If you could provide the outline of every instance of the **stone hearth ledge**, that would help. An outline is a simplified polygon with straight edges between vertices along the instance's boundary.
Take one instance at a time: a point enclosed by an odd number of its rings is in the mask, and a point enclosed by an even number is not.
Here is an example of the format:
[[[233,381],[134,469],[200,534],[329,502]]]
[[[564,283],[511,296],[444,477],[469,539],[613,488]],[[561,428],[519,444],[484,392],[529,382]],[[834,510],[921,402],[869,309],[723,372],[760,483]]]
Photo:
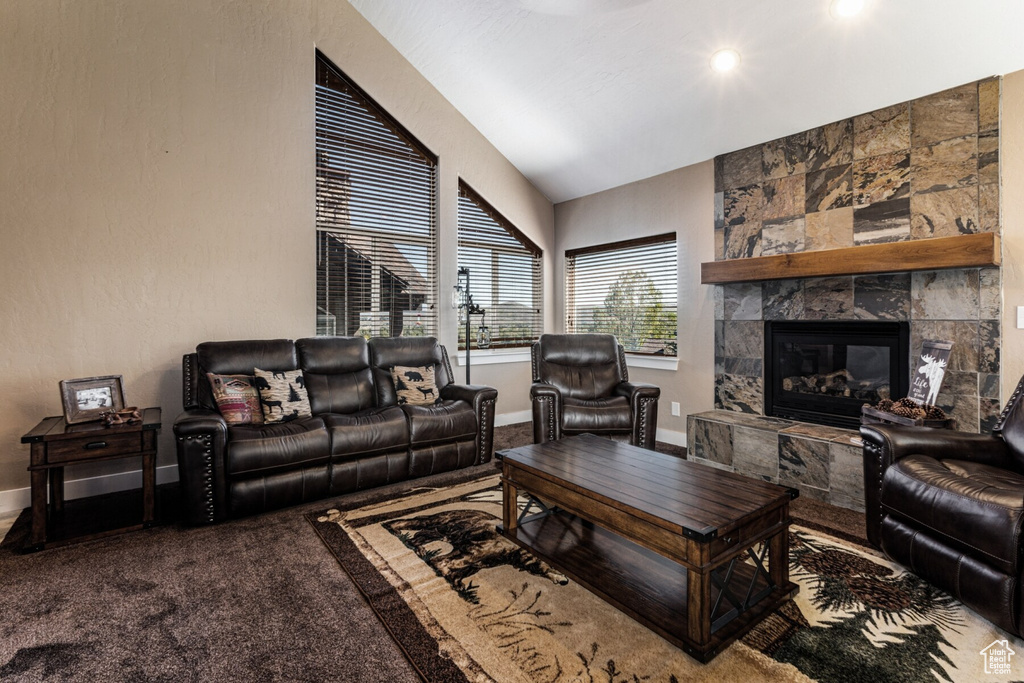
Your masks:
[[[724,410],[713,410],[687,416],[687,459],[699,463],[799,489],[802,495],[857,511],[864,511],[864,488],[862,462],[862,443],[858,431]]]

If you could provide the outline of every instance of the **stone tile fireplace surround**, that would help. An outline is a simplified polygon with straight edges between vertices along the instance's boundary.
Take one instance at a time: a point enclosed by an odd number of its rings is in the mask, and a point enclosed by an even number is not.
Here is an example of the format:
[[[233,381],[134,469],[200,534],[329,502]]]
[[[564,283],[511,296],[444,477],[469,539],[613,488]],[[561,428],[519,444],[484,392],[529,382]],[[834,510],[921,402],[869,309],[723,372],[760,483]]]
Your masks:
[[[980,81],[715,158],[715,226],[716,261],[983,232],[999,233],[999,78]],[[1000,411],[1000,268],[994,267],[778,280],[715,285],[715,411],[688,416],[688,458],[800,488],[802,494],[858,510],[864,506],[860,448],[854,431],[763,417],[764,320],[892,320],[910,323],[910,353],[916,356],[924,339],[952,339],[954,346],[938,401],[964,431],[990,431]]]

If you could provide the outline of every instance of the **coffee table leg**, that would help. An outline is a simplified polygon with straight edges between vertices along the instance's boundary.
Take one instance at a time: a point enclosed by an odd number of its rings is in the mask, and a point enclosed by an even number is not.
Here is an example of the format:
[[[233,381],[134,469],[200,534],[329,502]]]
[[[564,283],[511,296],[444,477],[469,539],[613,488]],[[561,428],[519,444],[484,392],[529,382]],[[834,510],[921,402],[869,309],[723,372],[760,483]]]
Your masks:
[[[518,527],[518,507],[517,503],[518,493],[518,489],[508,480],[503,478],[502,482],[503,488],[503,527],[507,533]]]
[[[691,639],[701,643],[705,643],[710,639],[711,619],[710,611],[712,608],[710,594],[710,575],[691,569],[687,569],[687,606],[688,634]]]
[[[769,540],[768,572],[773,582],[776,587],[785,586],[789,581],[789,537],[788,526]]]
[[[144,526],[151,526],[155,518],[155,454],[147,454],[142,456],[143,464],[143,520]]]

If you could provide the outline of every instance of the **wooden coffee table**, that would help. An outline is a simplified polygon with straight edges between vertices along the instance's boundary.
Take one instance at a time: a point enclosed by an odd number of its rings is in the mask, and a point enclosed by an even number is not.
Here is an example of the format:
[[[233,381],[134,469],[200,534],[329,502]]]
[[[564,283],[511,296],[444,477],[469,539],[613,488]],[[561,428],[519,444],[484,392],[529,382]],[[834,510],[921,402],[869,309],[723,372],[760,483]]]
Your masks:
[[[503,521],[500,532],[703,663],[710,660],[799,591],[788,575],[789,504],[798,491],[587,434],[500,452],[503,489]],[[530,503],[521,512],[516,498],[524,493]]]

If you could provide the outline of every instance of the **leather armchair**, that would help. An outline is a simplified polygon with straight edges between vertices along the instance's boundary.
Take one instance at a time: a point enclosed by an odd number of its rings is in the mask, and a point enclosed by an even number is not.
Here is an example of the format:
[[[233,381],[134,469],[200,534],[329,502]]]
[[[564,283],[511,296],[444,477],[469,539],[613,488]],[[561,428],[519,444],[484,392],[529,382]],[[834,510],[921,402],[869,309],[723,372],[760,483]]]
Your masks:
[[[1022,635],[1022,601],[1021,578],[1024,567],[1022,529],[1024,522],[1024,408],[1021,404],[1023,379],[1008,403],[992,435],[986,435],[895,425],[868,424],[861,427],[863,442],[867,539],[891,558],[952,595],[1000,627],[1016,635]]]
[[[544,334],[531,348],[533,378],[531,397],[535,444],[577,434],[591,433],[628,442],[639,447],[654,449],[657,425],[657,410],[660,388],[651,384],[629,382],[623,349],[612,334],[584,334],[560,335]]]

